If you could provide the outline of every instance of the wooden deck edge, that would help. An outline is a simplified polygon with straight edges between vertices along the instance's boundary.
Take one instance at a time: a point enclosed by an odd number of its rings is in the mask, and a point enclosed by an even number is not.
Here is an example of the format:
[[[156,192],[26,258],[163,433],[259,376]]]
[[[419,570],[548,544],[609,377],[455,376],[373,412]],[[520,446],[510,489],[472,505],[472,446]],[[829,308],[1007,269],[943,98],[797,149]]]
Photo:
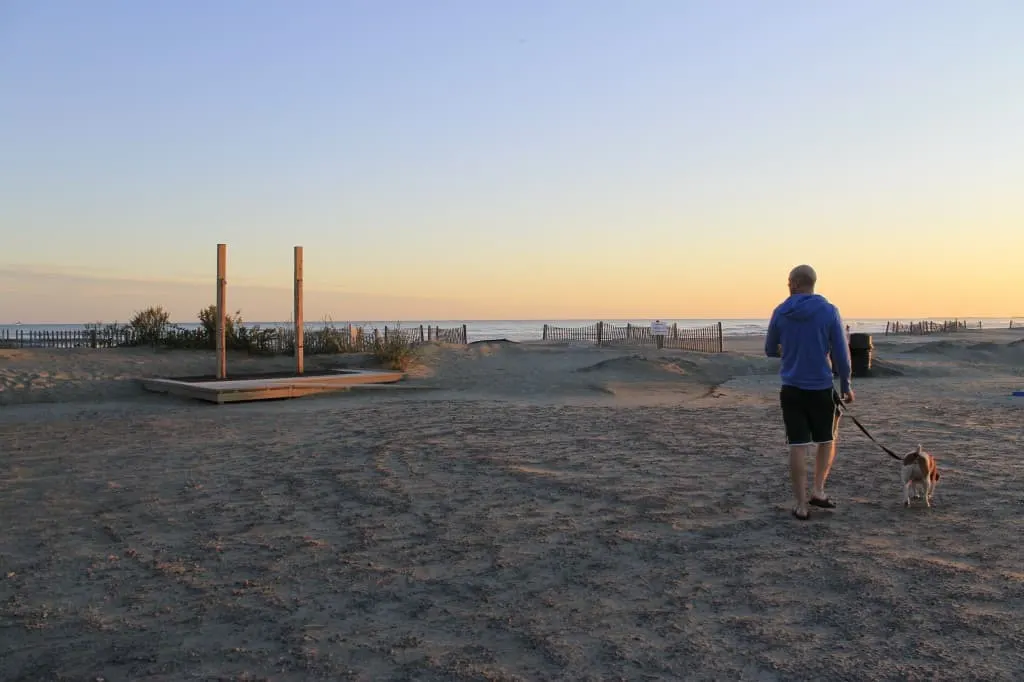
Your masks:
[[[139,380],[144,390],[219,404],[262,400],[295,398],[331,392],[344,392],[358,387],[381,386],[396,384],[404,378],[404,373],[395,371],[357,370],[335,376],[295,377],[235,380],[236,386],[209,386],[214,382],[190,382],[172,379],[148,378]]]

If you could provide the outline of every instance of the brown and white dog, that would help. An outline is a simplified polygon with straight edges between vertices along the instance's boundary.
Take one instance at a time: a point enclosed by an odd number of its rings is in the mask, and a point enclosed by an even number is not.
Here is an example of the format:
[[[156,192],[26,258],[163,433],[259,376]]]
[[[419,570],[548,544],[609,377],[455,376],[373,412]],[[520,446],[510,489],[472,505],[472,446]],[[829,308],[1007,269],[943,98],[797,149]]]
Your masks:
[[[915,500],[923,496],[926,506],[930,507],[933,493],[940,476],[935,458],[923,450],[920,443],[915,450],[905,455],[902,461],[901,479],[903,486],[903,502],[905,506],[909,506],[911,502],[911,492]]]

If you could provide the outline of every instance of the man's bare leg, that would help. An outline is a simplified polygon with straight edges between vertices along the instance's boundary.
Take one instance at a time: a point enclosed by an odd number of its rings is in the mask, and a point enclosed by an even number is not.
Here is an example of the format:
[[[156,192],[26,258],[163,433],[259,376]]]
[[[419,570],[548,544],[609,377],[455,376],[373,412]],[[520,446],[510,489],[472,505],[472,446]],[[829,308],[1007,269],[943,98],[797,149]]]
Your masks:
[[[826,499],[825,489],[825,485],[835,457],[836,451],[836,440],[829,443],[819,444],[816,447],[816,452],[814,478],[812,493],[812,497],[819,499]]]
[[[808,514],[808,505],[806,483],[806,457],[812,445],[802,445],[790,445],[790,470],[792,487],[796,503],[795,511],[802,516]]]

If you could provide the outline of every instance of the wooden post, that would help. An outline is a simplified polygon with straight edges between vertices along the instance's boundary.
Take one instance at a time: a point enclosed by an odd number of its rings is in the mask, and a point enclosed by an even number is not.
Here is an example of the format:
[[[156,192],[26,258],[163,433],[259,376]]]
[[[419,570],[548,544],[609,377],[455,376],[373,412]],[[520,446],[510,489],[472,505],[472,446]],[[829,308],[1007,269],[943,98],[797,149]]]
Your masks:
[[[216,335],[217,379],[226,379],[225,319],[226,311],[226,244],[217,244],[217,260]]]
[[[544,324],[543,327],[542,336],[542,340],[547,340],[548,336],[548,324]],[[1012,327],[1012,320],[1011,322],[1011,329]]]
[[[463,323],[462,328],[462,342],[464,345],[468,345],[468,336],[467,325]]]
[[[597,329],[597,333],[596,344],[599,348],[602,344],[603,328],[603,321],[598,321],[596,324]]]
[[[724,352],[724,339],[722,325],[721,321],[717,322],[718,342],[718,352]]]
[[[421,343],[425,341],[425,336],[424,327],[421,323],[419,327],[420,337],[420,341]]]
[[[304,322],[303,299],[303,246],[294,246],[294,309],[296,373],[302,376],[304,369]]]

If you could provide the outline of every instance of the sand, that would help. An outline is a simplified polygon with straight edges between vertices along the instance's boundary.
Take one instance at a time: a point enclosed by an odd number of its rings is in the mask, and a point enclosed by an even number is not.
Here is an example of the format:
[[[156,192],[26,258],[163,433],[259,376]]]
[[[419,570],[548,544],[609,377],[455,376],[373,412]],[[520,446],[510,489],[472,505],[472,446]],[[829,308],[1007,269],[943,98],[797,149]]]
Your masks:
[[[902,452],[921,442],[937,457],[943,474],[932,509],[901,507],[896,464],[845,421],[829,490],[840,508],[793,520],[777,395],[777,362],[760,356],[760,339],[729,340],[725,355],[495,343],[427,350],[407,381],[431,390],[343,394],[280,402],[217,406],[143,393],[133,377],[199,374],[215,367],[209,353],[135,351],[0,351],[0,680],[81,680],[1018,680],[1024,678],[1024,572],[1021,444],[1024,401],[1009,394],[1024,387],[1024,334],[972,331],[944,337],[875,339],[880,377],[855,381],[857,414],[879,439]],[[229,371],[287,369],[290,360],[230,358]],[[343,358],[307,358],[311,367],[338,366]]]

